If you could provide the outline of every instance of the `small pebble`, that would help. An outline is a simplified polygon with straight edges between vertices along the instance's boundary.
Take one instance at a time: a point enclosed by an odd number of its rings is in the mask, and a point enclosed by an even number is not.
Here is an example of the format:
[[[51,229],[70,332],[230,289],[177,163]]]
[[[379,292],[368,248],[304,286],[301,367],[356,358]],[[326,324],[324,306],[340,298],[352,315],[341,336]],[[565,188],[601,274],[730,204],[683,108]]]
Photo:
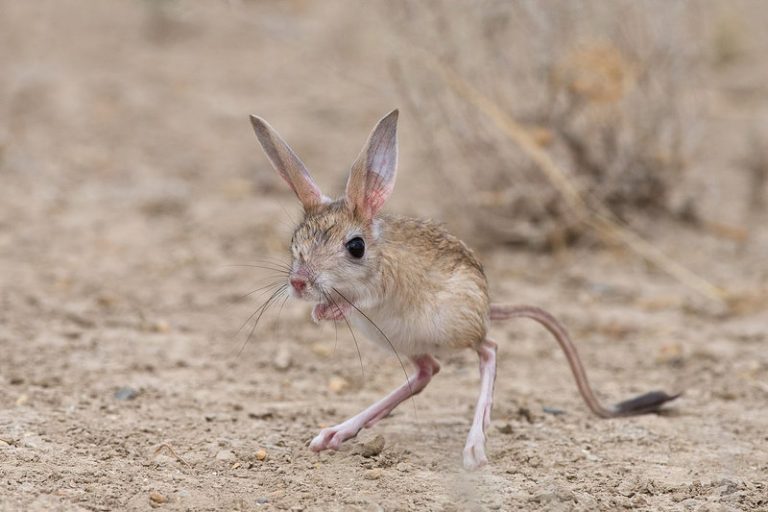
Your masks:
[[[327,344],[318,342],[311,345],[311,350],[317,355],[321,357],[328,357],[332,355],[333,351],[333,347]]]
[[[78,313],[74,312],[66,312],[66,318],[75,324],[79,327],[89,329],[87,328],[92,328],[96,325],[94,321]]]
[[[380,468],[376,468],[368,470],[364,473],[364,478],[368,480],[376,480],[380,479],[383,473],[382,469]]]
[[[385,438],[381,435],[377,435],[375,438],[361,445],[361,455],[367,458],[375,456],[381,453],[385,446]]]
[[[114,397],[118,400],[124,401],[131,400],[135,399],[139,393],[136,389],[129,387],[121,387],[114,393]]]
[[[274,413],[271,411],[252,411],[248,413],[248,417],[251,419],[257,419],[261,420],[270,419],[274,417]]]
[[[216,460],[229,462],[237,460],[236,459],[235,453],[230,450],[221,450],[217,452],[216,456]]]
[[[518,410],[518,415],[526,420],[530,424],[534,423],[534,419],[532,414],[529,408],[527,407],[520,407]]]
[[[681,344],[675,342],[662,345],[659,349],[656,356],[656,362],[660,364],[669,364],[675,366],[680,366],[683,362],[683,350]]]
[[[262,496],[258,498],[257,497],[256,502],[258,504],[265,504],[269,503],[269,498],[265,496]]]
[[[168,498],[164,495],[156,491],[152,491],[149,495],[149,499],[151,507],[157,507],[163,504],[168,502]]]
[[[171,328],[169,323],[165,320],[157,320],[153,322],[149,325],[149,330],[153,332],[160,333],[166,333],[170,332]]]
[[[339,393],[348,387],[348,381],[340,376],[335,376],[330,378],[328,385],[330,390],[335,393]]]
[[[117,301],[115,297],[110,295],[100,295],[95,299],[98,305],[104,308],[110,308],[115,305]]]
[[[512,426],[508,423],[500,426],[497,426],[497,429],[500,433],[505,434],[512,434],[513,430]]]
[[[281,347],[277,352],[273,359],[273,365],[276,369],[280,371],[284,371],[290,368],[292,364],[292,356],[289,350],[285,347]]]
[[[543,412],[549,414],[557,416],[565,414],[565,411],[561,409],[553,407],[544,406],[543,408]]]
[[[259,449],[255,454],[256,459],[260,461],[264,461],[267,457],[267,452],[263,449]]]

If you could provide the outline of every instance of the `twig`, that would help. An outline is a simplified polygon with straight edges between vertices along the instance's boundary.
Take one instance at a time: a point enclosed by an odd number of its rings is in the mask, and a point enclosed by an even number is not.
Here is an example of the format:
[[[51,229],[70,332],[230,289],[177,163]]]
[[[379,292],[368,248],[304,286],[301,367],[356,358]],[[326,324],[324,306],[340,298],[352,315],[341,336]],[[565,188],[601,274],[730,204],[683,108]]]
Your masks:
[[[174,449],[170,444],[164,443],[158,446],[154,451],[154,455],[158,455],[163,449],[167,450],[170,454],[180,462],[187,467],[191,467]]]

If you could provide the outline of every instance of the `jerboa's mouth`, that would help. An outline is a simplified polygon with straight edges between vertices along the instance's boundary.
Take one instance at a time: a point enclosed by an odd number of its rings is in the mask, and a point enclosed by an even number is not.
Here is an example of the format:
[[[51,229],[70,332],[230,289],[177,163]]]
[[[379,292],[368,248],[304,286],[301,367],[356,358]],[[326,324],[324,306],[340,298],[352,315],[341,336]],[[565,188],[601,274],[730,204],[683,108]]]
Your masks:
[[[337,302],[335,303],[319,303],[315,305],[312,311],[312,317],[315,322],[318,322],[322,320],[342,320],[352,308],[348,303],[343,303]]]

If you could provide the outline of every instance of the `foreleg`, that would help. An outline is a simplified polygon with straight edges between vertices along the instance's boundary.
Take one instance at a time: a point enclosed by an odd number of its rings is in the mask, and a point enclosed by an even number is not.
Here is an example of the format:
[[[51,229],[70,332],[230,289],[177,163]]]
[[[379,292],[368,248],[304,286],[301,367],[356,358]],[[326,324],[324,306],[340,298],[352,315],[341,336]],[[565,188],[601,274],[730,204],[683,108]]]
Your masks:
[[[423,355],[413,359],[418,371],[408,381],[381,400],[375,403],[360,413],[337,425],[322,430],[310,443],[310,449],[317,452],[327,449],[337,450],[344,441],[357,435],[362,428],[369,428],[381,419],[385,417],[401,403],[412,396],[421,392],[439,371],[440,367],[439,362],[429,355]]]

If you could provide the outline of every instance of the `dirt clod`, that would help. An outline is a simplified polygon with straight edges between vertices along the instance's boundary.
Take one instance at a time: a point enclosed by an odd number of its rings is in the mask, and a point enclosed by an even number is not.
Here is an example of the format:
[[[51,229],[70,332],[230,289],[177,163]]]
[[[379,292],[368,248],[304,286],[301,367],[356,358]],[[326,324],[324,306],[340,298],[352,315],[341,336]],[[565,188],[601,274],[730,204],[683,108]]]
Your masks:
[[[168,502],[168,498],[164,495],[157,491],[152,491],[149,495],[149,500],[150,504],[153,508],[158,507]]]
[[[360,452],[362,456],[368,458],[376,456],[381,453],[385,446],[385,440],[382,435],[378,435],[371,440],[367,442],[362,444],[360,448]]]
[[[335,393],[340,393],[346,389],[349,385],[348,381],[342,377],[338,376],[334,376],[329,379],[328,386],[329,390]]]
[[[292,364],[292,355],[290,351],[285,347],[280,347],[273,359],[273,364],[274,368],[280,371],[284,371],[290,368]]]
[[[146,325],[146,330],[151,332],[163,334],[168,333],[172,330],[170,324],[167,320],[161,319],[153,321]]]
[[[333,353],[333,346],[326,343],[320,342],[312,344],[311,348],[312,352],[318,356],[325,358],[330,357]]]

